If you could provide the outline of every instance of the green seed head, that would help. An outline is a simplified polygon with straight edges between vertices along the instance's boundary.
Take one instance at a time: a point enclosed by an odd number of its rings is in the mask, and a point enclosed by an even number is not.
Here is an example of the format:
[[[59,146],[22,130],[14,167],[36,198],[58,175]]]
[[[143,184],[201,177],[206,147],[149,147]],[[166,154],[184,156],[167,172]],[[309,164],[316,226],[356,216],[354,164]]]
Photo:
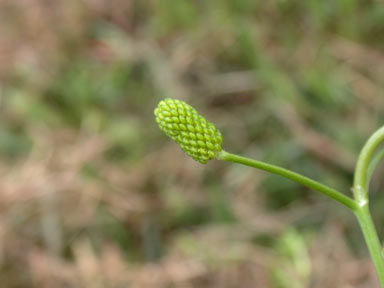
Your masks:
[[[182,101],[174,99],[165,99],[160,101],[154,112],[156,119],[156,121],[159,125],[160,129],[166,133],[171,138],[180,145],[181,149],[195,160],[203,164],[204,164],[209,160],[215,158],[216,154],[222,150],[221,146],[222,140],[221,134],[213,124],[209,122],[194,109],[194,108]]]

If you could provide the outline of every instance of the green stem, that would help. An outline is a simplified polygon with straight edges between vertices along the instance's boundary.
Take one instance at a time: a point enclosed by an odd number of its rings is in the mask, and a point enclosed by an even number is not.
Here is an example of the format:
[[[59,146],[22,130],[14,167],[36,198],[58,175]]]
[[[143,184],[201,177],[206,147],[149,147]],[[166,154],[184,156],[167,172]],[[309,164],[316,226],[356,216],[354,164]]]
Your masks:
[[[368,176],[369,170],[368,168],[370,164],[372,157],[376,149],[383,140],[384,142],[384,126],[378,130],[370,137],[361,151],[357,163],[355,172],[354,185],[354,190],[355,200],[365,202],[368,198],[368,188],[369,182]]]
[[[302,184],[308,187],[332,198],[341,203],[353,211],[354,211],[358,208],[356,202],[351,198],[345,195],[334,189],[320,183],[300,174],[291,171],[280,167],[244,157],[226,152],[227,151],[221,151],[217,156],[218,159],[237,163],[256,168],[276,174],[297,182]]]
[[[370,162],[368,167],[367,178],[367,184],[368,186],[375,170],[378,165],[384,158],[384,149],[382,149],[376,154]]]
[[[384,259],[382,255],[382,249],[380,243],[373,221],[369,210],[368,203],[355,211],[355,212],[357,218],[363,233],[364,238],[367,244],[372,260],[374,264],[381,287],[384,287]]]
[[[354,190],[355,200],[343,194],[336,190],[302,175],[283,168],[263,162],[236,155],[222,150],[217,156],[218,159],[237,163],[252,167],[273,173],[295,181],[334,199],[352,210],[356,216],[363,233],[364,238],[366,242],[372,259],[375,266],[380,284],[384,288],[384,259],[381,254],[382,251],[380,243],[368,206],[368,198],[359,198],[363,195],[367,195],[367,193],[363,191],[364,189],[363,183],[355,182]],[[361,163],[368,161],[366,165],[361,166],[355,177],[358,176],[359,181],[366,181],[367,174],[366,170],[370,162],[370,158],[359,161]],[[363,154],[371,157],[373,153],[368,152],[367,148],[363,149]],[[361,177],[360,173],[365,173],[366,177]],[[369,141],[367,142],[373,144],[377,146],[375,142]],[[365,170],[362,169],[366,166]]]
[[[376,149],[384,139],[384,126],[376,131],[368,140],[361,151],[356,166],[354,178],[354,197],[359,206],[355,213],[362,230],[366,242],[372,259],[376,269],[380,284],[384,288],[384,258],[381,253],[382,251],[381,244],[370,213],[368,205],[369,205],[368,200],[369,184],[373,171],[381,157],[381,153],[377,154],[378,156],[372,160],[372,158]]]

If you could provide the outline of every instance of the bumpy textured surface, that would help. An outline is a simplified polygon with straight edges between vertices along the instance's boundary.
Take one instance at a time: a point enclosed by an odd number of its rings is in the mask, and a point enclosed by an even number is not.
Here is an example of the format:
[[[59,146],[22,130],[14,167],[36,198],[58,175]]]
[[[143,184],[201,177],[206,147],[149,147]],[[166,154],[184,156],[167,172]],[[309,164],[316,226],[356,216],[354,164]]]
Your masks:
[[[154,112],[156,119],[156,121],[159,125],[160,129],[166,133],[170,137],[179,144],[183,151],[197,161],[204,164],[209,160],[215,158],[216,154],[222,150],[221,146],[222,140],[221,134],[213,124],[209,122],[192,107],[181,100],[171,99],[166,99],[159,102],[158,106]]]

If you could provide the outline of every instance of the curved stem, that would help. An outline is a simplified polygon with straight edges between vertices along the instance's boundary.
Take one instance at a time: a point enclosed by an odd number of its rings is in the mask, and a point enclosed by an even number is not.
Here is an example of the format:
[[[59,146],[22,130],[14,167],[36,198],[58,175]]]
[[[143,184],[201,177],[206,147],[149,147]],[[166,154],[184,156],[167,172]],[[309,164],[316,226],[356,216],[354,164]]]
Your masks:
[[[217,156],[218,159],[237,163],[252,167],[273,173],[295,181],[334,199],[352,210],[356,216],[363,233],[364,238],[366,242],[377,273],[380,284],[384,288],[384,259],[381,254],[382,251],[380,243],[368,206],[368,200],[365,198],[358,198],[356,195],[367,195],[367,193],[358,190],[363,188],[358,181],[354,189],[356,200],[353,199],[343,194],[336,190],[300,174],[291,171],[277,166],[229,153],[225,151],[221,151]],[[365,151],[366,155],[370,155],[370,152]],[[363,173],[365,170],[359,170],[359,173]],[[367,178],[361,177],[358,179],[365,179]],[[368,167],[368,165],[359,168]],[[369,157],[365,159],[371,159]]]
[[[368,186],[375,170],[378,165],[384,158],[384,149],[383,149],[378,152],[377,153],[372,159],[369,164],[368,168],[367,177],[367,184]]]
[[[227,151],[221,151],[217,156],[218,159],[237,163],[252,167],[273,173],[284,177],[299,183],[332,198],[354,211],[358,209],[356,202],[351,198],[343,194],[336,190],[300,174],[291,171],[280,167],[244,157],[226,152]]]
[[[365,205],[358,208],[355,212],[358,221],[363,233],[364,238],[369,250],[372,260],[374,264],[381,287],[384,287],[384,259],[382,255],[382,249],[380,243],[373,221],[369,209],[367,202]]]
[[[355,172],[354,185],[354,191],[355,199],[360,202],[365,203],[368,199],[368,194],[367,196],[368,190],[368,168],[372,157],[376,149],[381,142],[384,141],[384,125],[372,135],[368,140],[361,151],[357,163]]]
[[[379,152],[372,161],[372,158],[376,149],[384,139],[384,125],[370,137],[364,146],[359,156],[355,170],[354,181],[354,186],[353,188],[355,201],[359,204],[359,206],[355,213],[361,228],[372,259],[376,269],[380,284],[384,288],[384,258],[382,255],[382,250],[379,238],[372,219],[369,209],[368,197],[369,183],[374,169],[383,156],[382,155],[383,152]]]

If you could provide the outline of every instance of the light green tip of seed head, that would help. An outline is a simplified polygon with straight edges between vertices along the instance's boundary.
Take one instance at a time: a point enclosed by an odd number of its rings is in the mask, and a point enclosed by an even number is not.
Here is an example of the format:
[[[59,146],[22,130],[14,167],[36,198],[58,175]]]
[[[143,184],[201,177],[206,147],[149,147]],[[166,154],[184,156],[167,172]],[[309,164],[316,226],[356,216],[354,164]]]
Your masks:
[[[220,132],[213,124],[209,122],[192,107],[186,103],[180,100],[172,99],[168,98],[160,101],[154,112],[157,122],[161,130],[168,136],[178,143],[182,150],[195,160],[203,164],[212,159],[222,150],[221,146],[222,142],[222,136]]]

